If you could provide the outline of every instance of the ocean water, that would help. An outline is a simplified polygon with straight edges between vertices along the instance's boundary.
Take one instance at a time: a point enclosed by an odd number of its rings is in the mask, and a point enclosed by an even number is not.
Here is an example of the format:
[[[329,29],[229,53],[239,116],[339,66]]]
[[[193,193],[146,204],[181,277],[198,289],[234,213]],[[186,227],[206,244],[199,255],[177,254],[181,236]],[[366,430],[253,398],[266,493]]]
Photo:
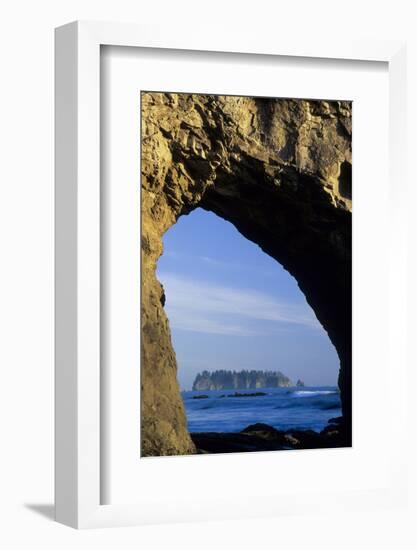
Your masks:
[[[320,432],[328,423],[328,419],[342,415],[339,391],[337,387],[327,386],[315,387],[271,388],[210,391],[189,391],[181,392],[186,411],[189,432],[237,432],[251,424],[259,422],[267,424],[279,430],[298,429],[311,429]],[[236,391],[240,393],[249,393],[262,392],[267,395],[252,397],[227,397],[227,395],[233,395]],[[197,395],[207,395],[209,398],[193,399]]]

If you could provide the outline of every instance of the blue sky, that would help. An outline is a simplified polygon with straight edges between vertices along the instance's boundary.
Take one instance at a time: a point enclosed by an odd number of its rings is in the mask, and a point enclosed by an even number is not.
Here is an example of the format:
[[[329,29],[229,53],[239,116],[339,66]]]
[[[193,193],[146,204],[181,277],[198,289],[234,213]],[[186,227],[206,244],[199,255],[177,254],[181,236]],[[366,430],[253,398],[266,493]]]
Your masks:
[[[164,252],[158,263],[157,276],[165,288],[166,298],[165,308],[170,321],[172,336],[178,363],[178,378],[182,389],[190,389],[196,374],[202,370],[231,369],[279,370],[295,381],[300,378],[308,385],[336,385],[339,363],[335,349],[307,303],[294,278],[256,245],[240,235],[233,225],[202,209],[198,209],[183,217],[164,235]]]

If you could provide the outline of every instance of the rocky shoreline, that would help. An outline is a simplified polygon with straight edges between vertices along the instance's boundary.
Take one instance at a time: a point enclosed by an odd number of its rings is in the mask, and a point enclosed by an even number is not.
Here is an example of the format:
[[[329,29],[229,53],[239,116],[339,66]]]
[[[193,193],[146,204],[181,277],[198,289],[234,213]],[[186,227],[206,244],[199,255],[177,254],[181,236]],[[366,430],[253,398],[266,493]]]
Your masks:
[[[208,454],[281,450],[311,449],[320,448],[338,448],[351,446],[350,433],[346,428],[342,417],[330,419],[329,424],[319,433],[312,430],[299,430],[295,429],[284,431],[278,430],[266,424],[259,423],[248,426],[240,432],[232,433],[207,432],[191,433],[190,435],[197,449],[197,454]]]

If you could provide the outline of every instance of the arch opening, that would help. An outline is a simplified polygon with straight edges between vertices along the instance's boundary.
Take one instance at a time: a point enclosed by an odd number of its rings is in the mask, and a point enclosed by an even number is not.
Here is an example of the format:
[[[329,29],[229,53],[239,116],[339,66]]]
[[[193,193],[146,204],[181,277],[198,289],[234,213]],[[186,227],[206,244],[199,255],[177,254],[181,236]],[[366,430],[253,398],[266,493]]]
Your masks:
[[[319,432],[327,426],[329,420],[341,415],[337,378],[339,362],[335,349],[307,303],[295,280],[281,265],[239,234],[232,225],[210,212],[197,208],[190,215],[182,216],[164,235],[164,252],[158,262],[157,277],[164,287],[165,309],[169,320],[178,369],[178,378],[191,437],[200,445],[204,445],[202,432],[238,432],[258,422],[281,430],[310,429]],[[218,453],[224,449],[225,437],[217,448]]]

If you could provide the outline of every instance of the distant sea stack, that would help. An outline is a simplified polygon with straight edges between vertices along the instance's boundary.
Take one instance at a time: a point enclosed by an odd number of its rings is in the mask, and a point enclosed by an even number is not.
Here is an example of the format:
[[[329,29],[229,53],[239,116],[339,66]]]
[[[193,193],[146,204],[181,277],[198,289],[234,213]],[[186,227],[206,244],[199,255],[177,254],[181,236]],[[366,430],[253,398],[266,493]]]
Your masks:
[[[290,387],[294,385],[290,379],[282,373],[278,371],[265,371],[245,370],[239,371],[221,370],[217,370],[212,372],[204,371],[196,376],[192,387],[193,391],[223,390],[236,389],[252,389],[270,387]]]

